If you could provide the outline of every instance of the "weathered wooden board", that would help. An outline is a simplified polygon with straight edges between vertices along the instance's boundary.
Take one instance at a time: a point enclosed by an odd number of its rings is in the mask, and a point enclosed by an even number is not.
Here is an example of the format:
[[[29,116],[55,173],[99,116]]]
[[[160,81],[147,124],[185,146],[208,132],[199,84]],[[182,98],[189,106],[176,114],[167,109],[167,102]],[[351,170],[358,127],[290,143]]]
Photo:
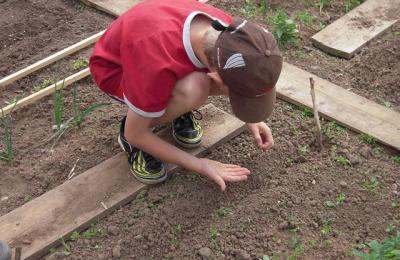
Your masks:
[[[59,243],[61,238],[68,237],[74,230],[82,230],[100,218],[110,213],[116,208],[132,200],[138,192],[147,186],[138,182],[131,176],[125,153],[122,152],[81,174],[39,197],[7,214],[0,218],[0,239],[8,242],[12,248],[21,246],[23,259],[35,259],[48,252],[48,249]],[[242,132],[245,127],[243,122],[211,105],[207,105],[202,110],[203,118],[202,123],[205,133],[204,139],[201,147],[188,151],[194,155],[201,156],[204,152]],[[160,133],[165,139],[170,140],[170,128]],[[177,166],[168,165],[168,171],[172,172]],[[106,205],[107,209],[103,208],[102,203]]]
[[[400,13],[400,0],[368,0],[328,26],[310,38],[314,45],[324,51],[331,54],[349,59],[363,46],[372,39],[378,36],[395,23],[399,19]]]
[[[112,15],[117,17],[119,16],[126,11],[131,7],[141,1],[142,0],[82,0],[84,3],[88,5]]]
[[[95,8],[100,10],[117,17],[124,13],[126,11],[131,7],[136,4],[140,2],[142,0],[82,0],[84,3]],[[203,2],[204,3],[209,1],[207,0],[199,0],[199,2]]]
[[[379,141],[400,150],[400,114],[358,95],[357,95],[323,79],[287,63],[284,63],[283,69],[279,80],[277,84],[277,90],[279,98],[298,105],[312,108],[312,102],[310,92],[309,78],[313,77],[315,81],[316,100],[321,114],[357,132],[365,133],[374,137]]]

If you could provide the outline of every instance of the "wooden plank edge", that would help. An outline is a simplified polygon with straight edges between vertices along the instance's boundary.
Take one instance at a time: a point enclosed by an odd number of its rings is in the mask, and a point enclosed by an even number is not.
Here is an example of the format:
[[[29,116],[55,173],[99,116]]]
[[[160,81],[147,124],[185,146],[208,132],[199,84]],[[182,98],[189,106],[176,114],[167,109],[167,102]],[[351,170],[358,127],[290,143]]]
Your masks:
[[[83,40],[68,47],[33,64],[23,69],[1,79],[0,82],[0,91],[4,89],[8,85],[34,72],[55,62],[86,47],[94,43],[104,34],[105,30],[97,33]]]
[[[366,133],[362,131],[356,127],[343,121],[339,120],[336,118],[327,114],[320,110],[318,112],[325,118],[331,121],[333,121],[355,132],[360,134],[364,133],[370,135],[375,138],[378,142],[396,149],[400,151],[400,146],[390,143],[387,142],[378,136],[375,135],[370,133]],[[281,93],[277,90],[277,97],[282,100],[296,105],[300,107],[303,107],[312,109],[312,107],[295,99],[285,95]]]
[[[83,2],[87,5],[101,11],[111,15],[115,17],[119,17],[120,15],[121,14],[112,11],[112,10],[105,8],[100,5],[98,5],[92,2],[85,0],[80,0]]]
[[[319,40],[314,37],[318,34],[318,33],[312,36],[311,39],[312,44],[317,48],[331,55],[347,59],[351,59],[356,54],[367,44],[372,40],[379,37],[393,26],[397,21],[397,20],[388,25],[384,30],[383,30],[374,36],[373,38],[369,39],[362,44],[351,52],[344,51],[330,46],[325,44]]]
[[[114,197],[115,204],[107,204],[107,208],[103,208],[99,207],[100,211],[83,222],[79,223],[75,223],[76,226],[64,232],[58,236],[45,241],[46,246],[43,247],[38,250],[31,252],[26,252],[22,259],[36,259],[47,253],[50,248],[59,245],[63,239],[67,238],[75,231],[80,231],[86,229],[94,222],[110,214],[113,210],[130,202],[137,194],[141,190],[147,187],[148,185],[137,183],[139,184],[129,195],[118,201]],[[217,108],[211,104],[209,104],[200,109],[215,109],[224,113],[226,118],[231,120],[230,126],[224,134],[225,135],[219,137],[216,141],[211,143],[211,145],[205,144],[197,149],[191,150],[192,154],[198,157],[202,156],[210,150],[229,139],[230,139],[244,131],[245,127],[245,123],[237,119],[225,112]],[[36,200],[45,195],[45,194],[25,204],[0,218],[5,218],[8,214],[12,214],[16,211],[21,210],[29,204],[36,203]],[[175,165],[167,164],[167,172],[170,174],[181,168]],[[75,178],[86,179],[88,174],[83,173]],[[46,193],[53,192],[58,188],[64,185],[68,185],[68,182],[66,182]],[[122,152],[110,158],[111,159],[119,156],[125,158],[125,154]],[[92,168],[85,172],[89,173]],[[77,182],[77,179],[72,180]],[[99,165],[93,167],[98,167]]]
[[[89,68],[86,68],[77,73],[70,76],[37,92],[10,104],[0,109],[0,119],[5,116],[17,110],[35,102],[55,92],[57,86],[57,90],[68,86],[90,75],[90,71]]]

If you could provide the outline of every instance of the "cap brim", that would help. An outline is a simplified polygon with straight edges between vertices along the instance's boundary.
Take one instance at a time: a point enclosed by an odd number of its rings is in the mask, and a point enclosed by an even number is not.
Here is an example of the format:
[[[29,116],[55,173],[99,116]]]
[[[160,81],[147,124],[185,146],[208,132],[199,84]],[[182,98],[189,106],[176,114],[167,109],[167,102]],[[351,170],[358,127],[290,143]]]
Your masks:
[[[263,121],[267,119],[272,113],[275,104],[276,96],[276,91],[275,87],[265,94],[261,96],[251,98],[239,95],[232,91],[229,91],[229,96],[230,102],[233,112],[237,118],[247,123],[255,123]]]

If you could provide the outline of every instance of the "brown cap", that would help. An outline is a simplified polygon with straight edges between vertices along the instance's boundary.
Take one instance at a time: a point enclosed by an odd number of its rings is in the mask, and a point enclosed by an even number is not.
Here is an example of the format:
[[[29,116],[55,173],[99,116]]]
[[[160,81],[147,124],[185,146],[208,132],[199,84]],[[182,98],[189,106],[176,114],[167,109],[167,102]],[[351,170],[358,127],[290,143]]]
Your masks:
[[[243,121],[250,123],[260,122],[266,119],[271,115],[275,102],[276,95],[275,86],[280,74],[282,67],[282,57],[278,48],[277,43],[272,34],[265,29],[252,22],[238,18],[234,18],[232,23],[226,27],[216,20],[211,23],[216,30],[222,31],[216,42],[214,57],[217,70],[223,81],[229,87],[229,98],[234,114]]]

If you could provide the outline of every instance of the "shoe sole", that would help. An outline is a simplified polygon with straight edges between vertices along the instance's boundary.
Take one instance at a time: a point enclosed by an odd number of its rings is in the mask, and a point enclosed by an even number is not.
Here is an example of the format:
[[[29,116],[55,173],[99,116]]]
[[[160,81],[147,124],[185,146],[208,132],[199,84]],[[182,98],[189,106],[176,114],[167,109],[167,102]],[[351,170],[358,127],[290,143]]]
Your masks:
[[[130,172],[135,178],[136,179],[140,182],[146,184],[155,184],[163,182],[168,178],[168,173],[166,172],[164,176],[158,179],[145,179],[138,176],[131,168]],[[128,154],[125,149],[120,136],[118,136],[118,142],[123,151],[128,155]]]
[[[187,148],[191,149],[196,148],[200,146],[202,142],[202,140],[198,141],[200,142],[194,143],[192,144],[183,142],[176,137],[174,133],[172,135],[175,142],[179,145],[185,148]]]

